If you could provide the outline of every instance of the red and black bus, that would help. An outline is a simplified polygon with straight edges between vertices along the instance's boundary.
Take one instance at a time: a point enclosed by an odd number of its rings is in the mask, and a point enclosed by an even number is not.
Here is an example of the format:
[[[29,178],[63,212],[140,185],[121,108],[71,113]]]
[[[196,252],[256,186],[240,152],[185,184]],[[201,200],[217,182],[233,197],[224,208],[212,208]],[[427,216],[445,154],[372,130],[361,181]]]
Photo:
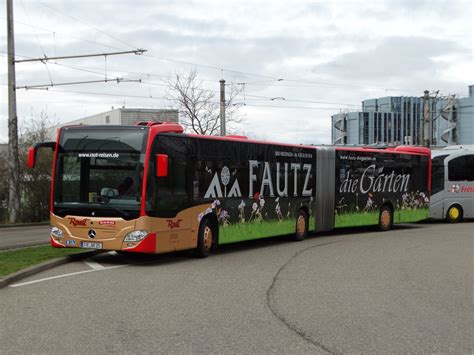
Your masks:
[[[185,134],[181,126],[173,123],[142,122],[134,126],[71,126],[60,128],[56,142],[39,143],[30,149],[28,157],[30,167],[34,167],[37,150],[43,146],[55,150],[51,190],[51,244],[56,247],[90,248],[147,253],[161,253],[194,248],[200,256],[206,256],[220,244],[293,233],[295,240],[301,240],[311,231],[325,231],[340,227],[367,225],[379,225],[382,230],[390,229],[393,223],[418,221],[427,218],[429,211],[430,149],[405,146],[383,149],[296,145],[256,141],[239,136],[220,137]]]

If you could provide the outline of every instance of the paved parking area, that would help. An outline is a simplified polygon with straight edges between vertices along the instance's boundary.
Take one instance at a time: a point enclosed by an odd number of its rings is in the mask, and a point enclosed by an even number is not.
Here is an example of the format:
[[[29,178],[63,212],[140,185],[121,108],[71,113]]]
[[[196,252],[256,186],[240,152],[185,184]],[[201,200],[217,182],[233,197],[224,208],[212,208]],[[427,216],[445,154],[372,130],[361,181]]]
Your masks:
[[[89,260],[70,263],[28,278],[1,290],[0,352],[145,352],[318,353],[473,353],[473,222],[454,225],[438,223],[397,226],[392,232],[380,233],[367,229],[344,230],[311,237],[300,243],[291,242],[284,238],[255,241],[225,246],[207,259],[194,259],[187,252],[161,256],[125,257],[114,252],[98,255]]]

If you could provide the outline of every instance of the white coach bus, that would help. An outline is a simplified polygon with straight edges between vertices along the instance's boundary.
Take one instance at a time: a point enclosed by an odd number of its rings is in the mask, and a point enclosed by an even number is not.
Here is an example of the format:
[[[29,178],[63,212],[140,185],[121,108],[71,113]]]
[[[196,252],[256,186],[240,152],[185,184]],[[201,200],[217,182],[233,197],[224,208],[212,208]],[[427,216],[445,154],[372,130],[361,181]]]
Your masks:
[[[450,146],[440,150],[432,150],[432,174],[431,189],[430,212],[430,218],[441,219],[445,219],[449,222],[454,223],[462,221],[463,218],[474,218],[474,145],[468,146]]]

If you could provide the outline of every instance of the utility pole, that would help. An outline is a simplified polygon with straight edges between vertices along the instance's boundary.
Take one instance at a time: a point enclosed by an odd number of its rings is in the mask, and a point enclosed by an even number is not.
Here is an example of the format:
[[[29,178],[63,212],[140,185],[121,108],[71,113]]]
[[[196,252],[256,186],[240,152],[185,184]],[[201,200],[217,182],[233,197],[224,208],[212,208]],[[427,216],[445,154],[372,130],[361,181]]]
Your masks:
[[[427,147],[430,147],[431,136],[430,127],[431,120],[430,119],[430,98],[429,91],[425,89],[424,93],[423,102],[424,111],[423,120],[423,145]]]
[[[9,217],[9,223],[17,223],[20,206],[19,169],[18,133],[16,94],[15,61],[14,38],[13,7],[12,0],[6,0],[7,14],[7,41],[8,51],[7,58],[8,64],[8,103],[9,107],[8,128],[8,163],[9,169],[8,173],[9,181],[8,207]]]
[[[221,79],[220,82],[220,135],[225,137],[226,133],[226,128],[225,123],[226,125],[225,118],[225,80]]]

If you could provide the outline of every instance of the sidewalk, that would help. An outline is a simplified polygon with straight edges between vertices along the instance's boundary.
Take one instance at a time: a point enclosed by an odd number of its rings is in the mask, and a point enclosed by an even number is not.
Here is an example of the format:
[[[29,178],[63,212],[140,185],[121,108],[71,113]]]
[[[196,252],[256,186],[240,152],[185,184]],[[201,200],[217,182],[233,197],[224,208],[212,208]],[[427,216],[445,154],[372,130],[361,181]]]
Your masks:
[[[28,246],[45,244],[49,244],[49,233],[50,229],[49,224],[34,224],[32,225],[23,225],[13,226],[11,225],[0,227],[0,249],[8,249]]]

